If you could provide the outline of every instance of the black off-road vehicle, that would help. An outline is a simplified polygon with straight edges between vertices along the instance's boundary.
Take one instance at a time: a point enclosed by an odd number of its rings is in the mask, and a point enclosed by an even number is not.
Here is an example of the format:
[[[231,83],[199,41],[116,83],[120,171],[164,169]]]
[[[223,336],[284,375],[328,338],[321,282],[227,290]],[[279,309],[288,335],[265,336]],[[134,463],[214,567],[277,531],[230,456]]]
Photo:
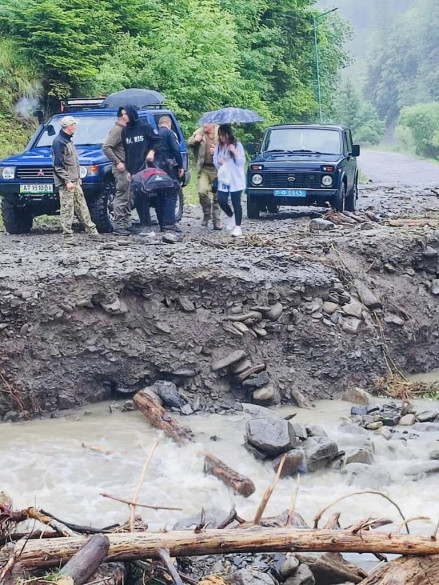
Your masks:
[[[352,143],[351,131],[347,127],[328,125],[276,125],[267,129],[258,152],[250,162],[247,177],[247,214],[250,219],[258,219],[260,212],[268,211],[276,214],[280,205],[290,206],[329,205],[338,211],[354,211],[358,197],[358,171],[356,158],[360,153],[360,147]]]

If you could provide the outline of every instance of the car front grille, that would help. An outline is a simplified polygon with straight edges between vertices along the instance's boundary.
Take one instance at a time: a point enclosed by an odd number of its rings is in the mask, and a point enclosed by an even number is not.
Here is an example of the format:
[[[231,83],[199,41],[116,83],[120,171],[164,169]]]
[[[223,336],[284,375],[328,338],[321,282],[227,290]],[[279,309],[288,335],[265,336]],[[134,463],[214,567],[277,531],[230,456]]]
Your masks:
[[[281,188],[285,189],[290,188],[290,189],[305,188],[321,188],[321,175],[317,173],[286,173],[267,173],[263,175],[263,181],[262,185],[267,188]]]
[[[26,180],[36,180],[36,181],[49,179],[53,181],[53,167],[43,166],[45,167],[17,167],[16,172],[16,178]]]

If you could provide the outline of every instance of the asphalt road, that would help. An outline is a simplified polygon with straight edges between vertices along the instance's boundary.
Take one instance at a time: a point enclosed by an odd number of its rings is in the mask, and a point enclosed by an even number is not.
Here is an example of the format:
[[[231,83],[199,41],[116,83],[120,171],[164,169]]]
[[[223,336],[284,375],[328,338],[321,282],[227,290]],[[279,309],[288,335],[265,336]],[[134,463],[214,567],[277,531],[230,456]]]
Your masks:
[[[434,185],[439,187],[439,164],[434,163],[416,158],[409,155],[398,153],[377,151],[362,149],[358,162],[360,167],[367,177],[375,183],[386,185],[403,185],[415,187],[430,186]]]

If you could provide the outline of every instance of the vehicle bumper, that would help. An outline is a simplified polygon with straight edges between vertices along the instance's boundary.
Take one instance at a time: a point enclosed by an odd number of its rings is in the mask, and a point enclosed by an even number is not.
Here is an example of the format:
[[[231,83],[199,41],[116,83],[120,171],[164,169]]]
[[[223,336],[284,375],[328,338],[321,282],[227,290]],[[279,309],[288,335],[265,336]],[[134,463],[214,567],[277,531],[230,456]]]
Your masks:
[[[0,196],[8,199],[12,203],[19,205],[30,205],[41,202],[49,203],[54,202],[59,202],[58,187],[54,186],[54,190],[53,193],[47,194],[38,194],[20,193],[20,183],[0,183]],[[101,194],[105,183],[99,181],[91,184],[83,183],[82,186],[85,196],[87,200],[96,200]]]

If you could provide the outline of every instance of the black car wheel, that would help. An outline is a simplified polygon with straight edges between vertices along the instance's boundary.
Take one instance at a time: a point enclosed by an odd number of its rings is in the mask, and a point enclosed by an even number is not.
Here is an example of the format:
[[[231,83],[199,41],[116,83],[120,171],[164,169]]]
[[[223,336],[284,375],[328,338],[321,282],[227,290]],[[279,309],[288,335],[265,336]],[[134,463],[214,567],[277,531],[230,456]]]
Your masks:
[[[109,180],[105,185],[100,196],[95,200],[88,202],[88,206],[90,211],[91,217],[97,228],[100,233],[108,233],[113,231],[113,226],[112,222],[113,214],[113,204],[115,193],[115,183]]]
[[[175,212],[175,221],[177,222],[181,221],[183,213],[184,203],[184,196],[183,191],[181,187],[179,187],[177,194],[177,198]]]
[[[356,211],[356,206],[358,198],[358,187],[357,178],[354,183],[354,185],[351,192],[346,198],[345,208],[347,211],[354,212]]]
[[[346,183],[343,182],[340,187],[336,195],[333,197],[332,204],[333,209],[338,212],[342,212],[345,210],[346,192]]]
[[[24,206],[17,206],[3,198],[1,205],[1,209],[3,221],[6,231],[10,234],[19,234],[28,233],[31,231],[33,220],[33,216],[30,209]]]
[[[247,215],[249,219],[259,219],[260,213],[260,208],[259,199],[256,197],[248,194],[247,199]]]
[[[279,206],[275,200],[273,199],[268,199],[267,202],[266,206],[269,213],[271,213],[275,214],[279,212]]]

